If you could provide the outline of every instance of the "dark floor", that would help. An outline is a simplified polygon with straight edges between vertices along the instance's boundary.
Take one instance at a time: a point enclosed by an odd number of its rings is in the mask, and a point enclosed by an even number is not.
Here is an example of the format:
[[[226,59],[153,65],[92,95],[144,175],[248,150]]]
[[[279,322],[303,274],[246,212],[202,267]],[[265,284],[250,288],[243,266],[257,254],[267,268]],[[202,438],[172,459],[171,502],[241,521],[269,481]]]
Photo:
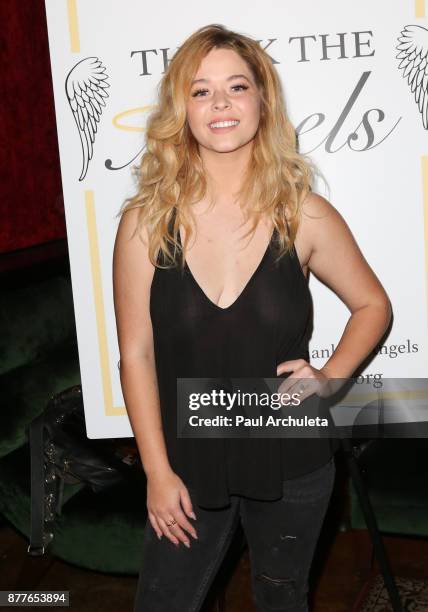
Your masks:
[[[70,607],[76,612],[92,612],[99,609],[105,612],[121,612],[132,611],[137,580],[137,576],[118,576],[82,569],[55,559],[47,553],[42,557],[30,557],[27,553],[28,540],[6,521],[0,522],[0,590],[70,590]],[[340,461],[335,463],[338,469],[335,486],[319,540],[311,571],[311,612],[356,612],[353,608],[360,592],[370,575],[371,547],[367,530],[347,530],[348,514],[347,473]],[[203,612],[220,612],[218,594],[221,590],[220,586],[225,583],[225,612],[255,612],[251,592],[248,552],[234,554],[233,544],[207,599]],[[428,579],[428,538],[408,538],[390,535],[383,538],[394,574],[398,576]],[[14,606],[14,610],[29,610]],[[378,571],[375,563],[371,571]],[[240,542],[239,533],[234,542]]]
[[[0,590],[39,589],[70,590],[71,607],[77,612],[91,612],[100,609],[106,612],[131,611],[137,578],[133,577],[114,576],[86,570],[64,563],[49,556],[34,558],[27,555],[27,541],[11,526],[6,523],[0,527]],[[367,531],[342,532],[338,529],[332,539],[323,535],[313,567],[312,612],[351,612],[360,590],[368,576],[371,550]],[[384,539],[395,575],[428,578],[428,539],[389,537]],[[227,586],[225,600],[227,612],[255,612],[251,597],[248,554],[244,553],[237,565]],[[208,602],[203,612],[218,612],[217,602]],[[28,610],[28,608],[13,608],[17,610]]]

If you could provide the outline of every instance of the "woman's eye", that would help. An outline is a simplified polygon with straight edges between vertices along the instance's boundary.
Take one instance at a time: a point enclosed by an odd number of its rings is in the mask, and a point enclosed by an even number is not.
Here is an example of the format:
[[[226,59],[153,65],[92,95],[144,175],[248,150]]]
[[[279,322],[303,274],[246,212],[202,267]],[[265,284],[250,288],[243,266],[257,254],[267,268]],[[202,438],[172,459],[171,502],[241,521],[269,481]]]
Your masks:
[[[192,97],[206,97],[203,95],[210,92],[206,89],[198,89],[192,93]],[[237,91],[243,90],[247,90],[248,88],[249,87],[243,84],[238,84],[233,86],[232,85],[232,90]]]
[[[198,94],[205,93],[209,90],[203,89],[199,89],[197,90],[192,93],[192,97],[196,97],[200,95]]]

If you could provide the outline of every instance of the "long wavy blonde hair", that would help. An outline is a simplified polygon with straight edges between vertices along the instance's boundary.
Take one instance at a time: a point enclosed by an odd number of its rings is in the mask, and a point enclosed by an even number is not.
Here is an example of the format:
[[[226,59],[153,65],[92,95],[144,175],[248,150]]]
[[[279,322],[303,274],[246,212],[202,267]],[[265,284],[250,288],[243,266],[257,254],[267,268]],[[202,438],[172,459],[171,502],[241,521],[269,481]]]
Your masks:
[[[185,252],[192,233],[190,222],[194,218],[191,212],[191,204],[199,201],[207,195],[207,183],[197,143],[191,132],[186,119],[186,106],[193,79],[203,58],[214,48],[231,49],[238,53],[251,70],[261,96],[260,120],[253,144],[253,150],[240,191],[235,195],[246,217],[254,221],[247,235],[254,231],[260,216],[268,216],[278,233],[278,259],[293,247],[298,226],[300,206],[311,189],[314,171],[311,161],[297,151],[297,140],[295,130],[288,118],[280,81],[271,59],[258,42],[247,36],[227,29],[221,24],[212,24],[199,29],[185,40],[173,57],[158,87],[158,105],[148,118],[146,126],[146,149],[138,166],[134,168],[138,183],[137,194],[125,200],[117,216],[132,208],[140,207],[136,231],[146,226],[149,239],[148,255],[153,265],[166,268],[177,265],[176,253],[181,250],[177,231],[181,224],[185,228],[186,240],[182,246]],[[158,251],[162,251],[163,265],[157,262]],[[175,210],[174,222],[169,224]],[[183,267],[184,257],[179,259]]]

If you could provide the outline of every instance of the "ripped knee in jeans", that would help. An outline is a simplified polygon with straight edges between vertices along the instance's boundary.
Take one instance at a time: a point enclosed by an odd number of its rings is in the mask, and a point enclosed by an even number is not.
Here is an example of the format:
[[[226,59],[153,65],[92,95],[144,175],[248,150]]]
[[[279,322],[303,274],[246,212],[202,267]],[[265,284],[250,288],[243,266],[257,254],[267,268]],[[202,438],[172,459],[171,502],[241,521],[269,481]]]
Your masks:
[[[293,609],[301,606],[304,611],[306,603],[306,592],[302,593],[301,586],[294,577],[285,577],[271,576],[266,573],[260,573],[255,576],[256,586],[256,597],[259,603],[270,609],[288,609],[288,606],[293,606]]]

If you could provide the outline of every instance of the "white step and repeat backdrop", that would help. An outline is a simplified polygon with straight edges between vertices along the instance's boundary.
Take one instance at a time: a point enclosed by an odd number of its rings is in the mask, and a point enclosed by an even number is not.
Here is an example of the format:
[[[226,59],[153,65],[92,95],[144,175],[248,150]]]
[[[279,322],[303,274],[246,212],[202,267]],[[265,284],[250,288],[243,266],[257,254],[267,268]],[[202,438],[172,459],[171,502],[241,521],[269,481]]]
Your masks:
[[[125,198],[135,192],[131,169],[144,151],[144,123],[155,102],[155,89],[178,45],[196,29],[210,23],[219,23],[256,38],[269,53],[283,82],[290,117],[298,131],[301,152],[311,155],[326,180],[317,182],[316,190],[330,200],[348,222],[367,259],[386,288],[394,308],[394,324],[386,342],[378,346],[364,376],[421,378],[427,376],[428,180],[428,8],[423,0],[359,0],[332,0],[322,3],[312,0],[266,0],[256,11],[244,0],[217,0],[215,5],[189,0],[182,7],[172,0],[157,5],[139,0],[45,0],[47,17],[80,362],[88,436],[93,438],[132,436],[121,391],[117,365],[119,359],[112,294],[112,253],[118,220],[115,216]],[[311,364],[318,368],[323,365],[339,341],[350,312],[334,293],[311,276],[310,285],[314,300],[314,333],[310,343]]]

